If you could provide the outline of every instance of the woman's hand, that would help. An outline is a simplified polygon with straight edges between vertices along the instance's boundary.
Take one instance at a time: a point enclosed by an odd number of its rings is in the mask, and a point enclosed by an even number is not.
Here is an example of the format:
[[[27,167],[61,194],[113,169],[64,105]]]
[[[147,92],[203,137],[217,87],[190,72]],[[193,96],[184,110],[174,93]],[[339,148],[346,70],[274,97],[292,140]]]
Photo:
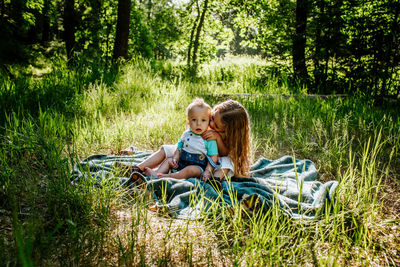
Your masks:
[[[217,140],[220,136],[218,132],[212,129],[210,129],[206,131],[202,134],[202,138],[208,140],[206,141],[213,140]]]

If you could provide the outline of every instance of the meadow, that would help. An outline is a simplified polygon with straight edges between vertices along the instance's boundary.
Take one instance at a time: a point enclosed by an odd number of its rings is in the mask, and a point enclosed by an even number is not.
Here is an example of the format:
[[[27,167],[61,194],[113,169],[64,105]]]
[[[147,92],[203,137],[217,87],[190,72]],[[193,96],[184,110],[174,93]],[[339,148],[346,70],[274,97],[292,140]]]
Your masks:
[[[64,265],[105,266],[126,265],[191,266],[340,265],[400,265],[399,191],[400,165],[400,108],[394,104],[372,105],[370,99],[354,96],[322,98],[308,96],[306,88],[298,88],[289,84],[287,75],[258,58],[229,57],[221,61],[213,61],[202,65],[197,79],[187,78],[183,67],[178,62],[133,60],[117,66],[108,66],[89,59],[78,61],[74,67],[68,69],[64,60],[55,58],[51,62],[43,61],[30,66],[10,66],[13,78],[2,72],[0,78],[0,176],[0,262],[5,265],[42,266]],[[202,97],[211,105],[230,98],[240,101],[250,111],[252,131],[252,162],[261,157],[272,159],[285,155],[311,160],[317,165],[320,181],[338,180],[339,185],[334,203],[330,203],[330,211],[313,220],[292,220],[273,208],[267,213],[245,214],[239,205],[233,208],[238,212],[220,211],[219,215],[195,221],[179,220],[148,210],[153,201],[147,192],[128,192],[115,189],[113,184],[98,188],[89,183],[73,186],[70,181],[70,169],[82,159],[93,154],[111,154],[131,145],[143,151],[155,151],[163,144],[174,144],[185,127],[185,108],[196,95]]]

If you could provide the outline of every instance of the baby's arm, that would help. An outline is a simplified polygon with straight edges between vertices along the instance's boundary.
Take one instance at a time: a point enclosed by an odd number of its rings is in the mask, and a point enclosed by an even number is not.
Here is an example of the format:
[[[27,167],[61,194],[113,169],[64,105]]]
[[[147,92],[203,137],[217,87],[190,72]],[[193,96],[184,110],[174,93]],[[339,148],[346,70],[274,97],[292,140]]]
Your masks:
[[[185,132],[184,132],[179,140],[177,144],[177,148],[174,153],[172,157],[169,160],[171,168],[176,169],[178,168],[178,163],[180,159],[180,154],[184,144],[183,143],[183,139],[185,135]]]
[[[180,157],[180,149],[176,149],[173,156],[171,161],[171,165],[170,165],[173,169],[177,169],[178,168],[178,164]]]
[[[219,138],[216,139],[218,147],[219,155],[222,156],[227,156],[229,152],[229,150],[223,141],[221,136],[218,133]]]
[[[214,169],[212,165],[208,161],[207,166],[203,174],[202,180],[206,182],[211,176],[212,172],[213,174]],[[214,156],[210,156],[214,163],[217,164],[218,159],[218,155],[212,155]]]
[[[180,151],[179,149],[176,149],[173,157],[169,157],[164,160],[155,172],[150,170],[152,169],[146,168],[147,174],[149,176],[156,176],[161,177],[163,173],[164,174],[167,174],[170,170],[171,169],[177,169],[178,167],[178,163],[179,159]]]

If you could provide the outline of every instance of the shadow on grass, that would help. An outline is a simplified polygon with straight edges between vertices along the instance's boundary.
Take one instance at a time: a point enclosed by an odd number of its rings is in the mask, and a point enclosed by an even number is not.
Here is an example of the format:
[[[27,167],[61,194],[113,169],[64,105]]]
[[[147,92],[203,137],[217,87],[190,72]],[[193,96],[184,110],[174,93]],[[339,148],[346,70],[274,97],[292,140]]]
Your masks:
[[[65,61],[57,59],[46,66],[49,70],[47,73],[39,74],[34,74],[28,69],[33,67],[30,65],[23,66],[19,65],[8,67],[9,73],[4,70],[0,71],[0,104],[3,108],[0,114],[0,125],[4,125],[6,114],[10,114],[14,112],[18,114],[28,114],[34,117],[38,116],[40,110],[50,110],[59,112],[67,116],[73,116],[80,113],[79,97],[84,91],[88,89],[90,84],[101,82],[108,86],[113,84],[118,77],[119,71],[118,66],[109,66],[102,62],[98,62],[85,58],[76,61],[76,64],[71,68],[67,67]]]

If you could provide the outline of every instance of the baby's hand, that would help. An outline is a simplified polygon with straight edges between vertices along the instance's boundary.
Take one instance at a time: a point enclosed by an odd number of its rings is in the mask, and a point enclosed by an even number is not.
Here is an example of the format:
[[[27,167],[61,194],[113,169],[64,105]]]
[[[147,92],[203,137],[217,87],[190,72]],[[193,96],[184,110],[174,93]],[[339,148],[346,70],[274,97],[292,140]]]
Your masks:
[[[211,140],[216,140],[218,138],[219,134],[219,133],[212,129],[210,129],[206,131],[202,134],[202,137],[208,141]]]
[[[177,169],[178,167],[178,163],[176,159],[174,158],[168,158],[167,161],[169,165],[170,168]]]
[[[205,170],[202,177],[202,181],[206,182],[210,179],[211,175],[210,171],[206,170]]]

